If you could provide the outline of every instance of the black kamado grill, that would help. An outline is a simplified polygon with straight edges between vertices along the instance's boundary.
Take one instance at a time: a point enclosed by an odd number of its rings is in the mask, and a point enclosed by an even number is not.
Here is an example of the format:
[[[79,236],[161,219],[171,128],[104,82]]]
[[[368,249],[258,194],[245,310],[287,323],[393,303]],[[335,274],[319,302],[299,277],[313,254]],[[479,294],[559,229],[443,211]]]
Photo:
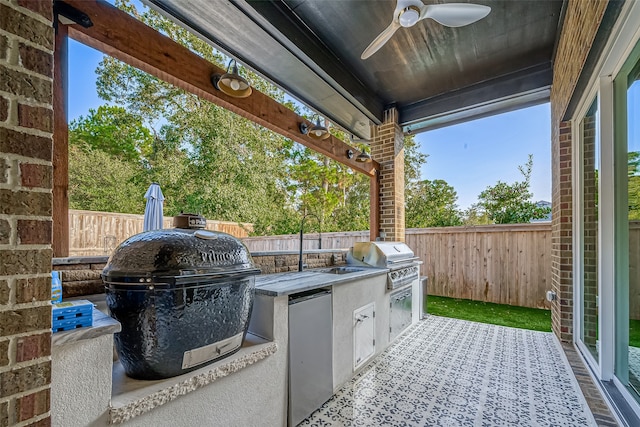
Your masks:
[[[247,248],[236,238],[227,234],[202,229],[207,222],[200,216],[184,214],[174,218],[174,225],[179,228],[144,232],[130,237],[116,248],[102,274],[106,290],[106,299],[111,315],[122,324],[122,331],[114,336],[119,357],[127,375],[139,379],[161,379],[189,372],[215,360],[229,355],[240,348],[247,328],[253,301],[255,275],[261,271],[255,268]]]

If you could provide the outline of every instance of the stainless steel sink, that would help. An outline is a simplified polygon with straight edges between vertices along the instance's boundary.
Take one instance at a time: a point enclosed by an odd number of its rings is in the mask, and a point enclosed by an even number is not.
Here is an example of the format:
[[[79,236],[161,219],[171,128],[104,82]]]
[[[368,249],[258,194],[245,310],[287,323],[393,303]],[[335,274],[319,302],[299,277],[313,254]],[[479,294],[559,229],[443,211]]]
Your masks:
[[[335,274],[348,274],[367,270],[366,268],[362,268],[345,266],[341,266],[339,267],[335,267],[324,269],[314,270],[322,273]]]

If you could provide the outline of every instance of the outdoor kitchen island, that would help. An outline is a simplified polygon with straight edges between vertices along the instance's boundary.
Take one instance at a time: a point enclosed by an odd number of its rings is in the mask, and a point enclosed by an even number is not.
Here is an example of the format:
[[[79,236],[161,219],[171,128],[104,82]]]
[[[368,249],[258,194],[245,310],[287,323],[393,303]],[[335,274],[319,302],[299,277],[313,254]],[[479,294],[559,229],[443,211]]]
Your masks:
[[[331,314],[332,360],[331,391],[336,390],[390,344],[390,296],[392,292],[387,289],[388,269],[344,266],[256,276],[255,296],[247,339],[239,352],[192,372],[164,380],[144,381],[127,378],[117,360],[113,363],[112,384],[101,382],[94,387],[106,387],[112,399],[101,413],[94,411],[96,417],[89,423],[68,422],[68,406],[52,405],[52,424],[62,426],[83,425],[104,426],[112,424],[131,426],[162,426],[205,425],[243,426],[252,425],[286,426],[288,421],[289,323],[289,298],[301,293],[321,289],[331,289]],[[56,388],[60,400],[74,401],[75,411],[82,412],[84,405],[92,405],[90,395],[79,396],[76,390],[65,391]],[[62,358],[69,361],[69,366],[53,365],[54,377],[66,376],[71,385],[77,360],[75,356]],[[375,343],[366,344],[359,350],[357,342],[357,328],[368,327],[363,336],[368,337],[374,336]],[[87,357],[89,366],[96,359],[88,349],[77,352],[79,357]],[[358,312],[363,307],[375,308],[375,317]],[[76,351],[75,343],[68,348],[63,346],[55,352],[72,353]],[[413,301],[417,300],[418,284],[408,285],[414,294]],[[418,321],[418,306],[414,304],[412,323]],[[94,366],[93,370],[98,371],[112,368],[108,366]],[[353,352],[363,354],[357,362]]]
[[[291,302],[299,295],[307,295],[314,290],[322,289],[330,292],[330,335],[331,339],[330,384],[331,388],[329,397],[358,372],[371,360],[388,346],[395,337],[391,335],[392,311],[392,294],[388,289],[388,269],[346,266],[260,276],[256,279],[256,291],[253,314],[248,328],[251,333],[266,339],[274,339],[269,330],[270,326],[276,324],[270,320],[285,313],[291,317]],[[315,368],[317,361],[297,361],[293,351],[278,348],[289,353],[290,374],[296,362],[302,366],[312,364],[313,368],[308,381],[301,380],[308,387],[315,387],[319,373]],[[402,287],[412,295],[404,301],[411,306],[411,300],[418,301],[419,286],[416,280]],[[294,394],[289,389],[289,417],[293,417],[294,423],[300,421],[300,417],[293,416],[291,406],[293,399],[299,399],[299,394],[311,393],[308,389]],[[419,319],[420,308],[415,302],[410,309],[410,321],[406,327],[416,323]],[[289,331],[287,345],[293,348],[297,344],[292,340],[297,339],[289,330],[298,326],[289,318],[286,325]],[[311,330],[326,327],[326,323],[310,324]],[[310,347],[304,354],[312,354],[317,351]],[[306,415],[312,411],[307,402]],[[307,341],[306,346],[319,344]],[[321,405],[324,401],[315,399]]]

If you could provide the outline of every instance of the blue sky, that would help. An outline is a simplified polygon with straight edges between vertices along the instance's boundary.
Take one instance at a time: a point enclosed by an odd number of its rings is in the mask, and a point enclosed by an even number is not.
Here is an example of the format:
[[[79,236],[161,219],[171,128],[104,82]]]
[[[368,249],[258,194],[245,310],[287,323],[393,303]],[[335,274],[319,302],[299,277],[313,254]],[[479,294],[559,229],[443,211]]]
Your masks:
[[[531,189],[534,201],[544,200],[551,201],[551,154],[550,105],[546,103],[541,105],[418,134],[415,139],[419,142],[421,151],[430,155],[422,169],[422,179],[444,179],[457,190],[459,207],[464,209],[477,201],[477,197],[487,186],[494,185],[498,180],[510,183],[523,179],[517,165],[524,165],[528,159],[528,154],[533,154],[533,167],[531,179]]]
[[[522,179],[517,167],[526,163],[529,154],[533,154],[533,170],[531,180],[531,189],[534,201],[542,200],[551,201],[551,185],[550,110],[549,103],[525,109],[423,133],[416,135],[421,151],[429,155],[426,165],[422,169],[422,179],[443,179],[454,187],[458,195],[458,208],[465,209],[477,201],[477,196],[488,186],[493,185],[499,180],[510,183]],[[96,108],[103,103],[96,94],[95,82],[96,78],[95,70],[102,57],[102,53],[69,39],[69,106],[68,117],[70,121],[88,113],[89,108]]]

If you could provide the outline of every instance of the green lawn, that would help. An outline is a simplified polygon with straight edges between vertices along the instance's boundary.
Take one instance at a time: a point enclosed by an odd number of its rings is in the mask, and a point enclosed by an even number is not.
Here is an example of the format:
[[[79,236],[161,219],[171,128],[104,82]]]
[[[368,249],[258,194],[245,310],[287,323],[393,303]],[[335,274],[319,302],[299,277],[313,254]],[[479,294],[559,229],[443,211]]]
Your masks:
[[[547,332],[551,332],[551,313],[549,310],[520,307],[475,301],[450,298],[429,295],[427,303],[427,313],[439,316],[455,318],[485,323]],[[640,339],[640,330],[637,333]]]
[[[629,324],[629,345],[635,347],[640,347],[640,320],[630,319]]]

